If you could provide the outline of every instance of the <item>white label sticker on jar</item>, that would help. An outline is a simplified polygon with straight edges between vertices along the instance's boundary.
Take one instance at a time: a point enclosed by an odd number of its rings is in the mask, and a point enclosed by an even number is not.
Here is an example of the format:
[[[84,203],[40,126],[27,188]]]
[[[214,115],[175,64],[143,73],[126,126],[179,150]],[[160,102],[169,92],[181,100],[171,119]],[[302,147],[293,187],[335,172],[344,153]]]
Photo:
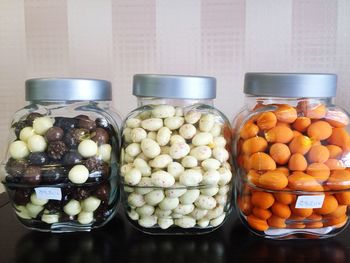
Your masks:
[[[35,191],[38,199],[58,200],[60,200],[62,199],[62,195],[61,190],[60,188],[48,187],[37,187],[39,188],[35,188]]]
[[[320,208],[322,207],[325,196],[326,195],[310,195],[306,196],[299,196],[296,203],[295,208]]]

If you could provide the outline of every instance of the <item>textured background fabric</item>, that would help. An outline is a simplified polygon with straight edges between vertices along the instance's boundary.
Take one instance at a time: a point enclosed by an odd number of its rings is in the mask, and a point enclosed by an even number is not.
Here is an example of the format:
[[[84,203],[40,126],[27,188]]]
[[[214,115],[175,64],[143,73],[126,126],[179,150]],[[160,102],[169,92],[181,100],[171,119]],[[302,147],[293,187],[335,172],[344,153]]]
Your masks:
[[[218,97],[215,104],[231,119],[243,104],[242,86],[244,73],[248,71],[328,72],[337,73],[339,77],[337,103],[348,108],[350,104],[350,92],[348,87],[350,80],[350,0],[172,0],[0,0],[0,106],[0,147],[4,149],[9,121],[13,112],[24,104],[24,82],[26,78],[53,76],[102,78],[112,81],[114,86],[114,106],[123,116],[136,105],[136,100],[131,94],[132,75],[136,73],[159,73],[208,75],[218,77]]]

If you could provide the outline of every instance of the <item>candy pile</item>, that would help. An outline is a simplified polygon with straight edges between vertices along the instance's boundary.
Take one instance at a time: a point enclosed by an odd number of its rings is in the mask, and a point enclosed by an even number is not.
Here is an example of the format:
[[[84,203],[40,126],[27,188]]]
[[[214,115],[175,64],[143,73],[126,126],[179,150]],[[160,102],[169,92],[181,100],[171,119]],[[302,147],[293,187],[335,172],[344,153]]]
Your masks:
[[[218,226],[224,221],[230,203],[229,196],[231,189],[230,181],[232,177],[229,152],[226,148],[230,143],[230,136],[224,136],[225,128],[224,121],[217,112],[202,112],[194,107],[186,109],[169,105],[156,105],[150,110],[139,112],[126,120],[123,135],[124,141],[121,172],[123,177],[126,207],[131,220],[137,221],[139,225],[146,228],[157,227],[165,229],[175,225],[182,228],[188,228],[197,227],[202,228]]]

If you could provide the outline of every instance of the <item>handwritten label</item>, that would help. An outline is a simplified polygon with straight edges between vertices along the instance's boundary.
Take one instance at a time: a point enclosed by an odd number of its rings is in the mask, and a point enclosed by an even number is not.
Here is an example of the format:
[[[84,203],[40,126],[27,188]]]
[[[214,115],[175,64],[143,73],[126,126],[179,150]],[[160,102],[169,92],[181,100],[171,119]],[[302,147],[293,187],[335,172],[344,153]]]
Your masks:
[[[299,196],[296,203],[295,208],[321,208],[323,204],[325,196],[326,195],[313,195],[309,196]]]
[[[62,195],[61,190],[60,188],[48,187],[38,187],[40,188],[35,188],[35,191],[38,199],[58,200],[60,200],[62,199]]]

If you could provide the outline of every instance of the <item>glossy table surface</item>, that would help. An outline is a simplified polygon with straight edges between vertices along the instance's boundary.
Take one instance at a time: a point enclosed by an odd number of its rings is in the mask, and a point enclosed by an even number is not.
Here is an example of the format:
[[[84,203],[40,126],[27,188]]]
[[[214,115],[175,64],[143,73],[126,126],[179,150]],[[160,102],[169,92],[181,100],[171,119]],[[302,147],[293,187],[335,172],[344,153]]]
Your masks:
[[[216,263],[227,262],[330,262],[350,262],[350,228],[344,231],[334,238],[322,240],[298,240],[276,241],[259,238],[250,234],[233,213],[221,228],[210,234],[195,236],[152,236],[140,233],[132,228],[125,218],[119,214],[104,227],[91,232],[56,234],[36,232],[28,230],[17,222],[7,198],[7,194],[0,194],[0,263],[13,262],[23,263],[28,262],[38,263],[45,262],[85,263],[114,262],[172,262],[176,263],[183,262],[195,263],[212,262]]]

